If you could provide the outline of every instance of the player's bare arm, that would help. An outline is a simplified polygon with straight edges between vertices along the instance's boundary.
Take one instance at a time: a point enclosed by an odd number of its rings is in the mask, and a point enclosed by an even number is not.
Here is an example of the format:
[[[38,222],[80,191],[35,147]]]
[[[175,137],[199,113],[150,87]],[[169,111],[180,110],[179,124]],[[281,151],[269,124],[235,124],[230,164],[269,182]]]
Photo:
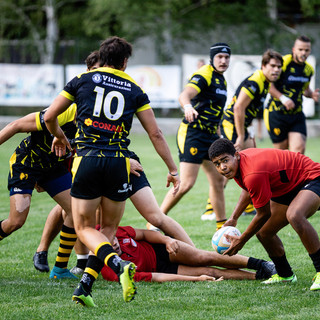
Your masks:
[[[273,83],[271,83],[269,93],[275,98],[281,101],[281,102],[285,107],[288,110],[294,109],[295,105],[293,101],[288,97],[283,94],[279,91],[278,91]]]
[[[46,112],[44,116],[44,120],[47,127],[50,133],[57,138],[53,140],[52,147],[52,152],[55,152],[57,156],[61,156],[65,154],[66,150],[66,146],[70,151],[71,149],[70,144],[63,131],[59,125],[57,118],[59,114],[63,113],[72,103],[72,101],[66,98],[59,94],[55,99]]]
[[[271,216],[270,205],[270,200],[266,205],[260,208],[256,208],[257,212],[256,214],[247,228],[242,234],[240,237],[236,237],[228,235],[226,235],[226,238],[231,242],[231,246],[228,250],[224,252],[224,255],[229,255],[231,256],[236,254],[242,249],[245,244],[251,237],[257,233],[270,217]]]
[[[245,209],[251,201],[251,200],[250,196],[248,192],[242,189],[239,199],[236,205],[234,210],[229,219],[225,222],[224,226],[233,226],[235,227],[239,218],[242,214]]]
[[[184,89],[180,95],[179,97],[179,101],[184,111],[186,120],[189,122],[191,122],[195,120],[198,116],[198,112],[193,108],[191,104],[191,100],[198,94],[198,91],[194,88],[188,86],[184,88]]]
[[[151,141],[155,149],[159,155],[165,163],[168,169],[167,182],[166,186],[168,187],[172,182],[174,189],[173,193],[174,195],[178,192],[180,184],[180,178],[178,174],[178,170],[176,165],[173,159],[168,145],[166,141],[162,132],[158,126],[152,109],[148,109],[137,113],[137,117],[148,134]]]
[[[0,145],[7,141],[8,140],[13,136],[18,133],[27,132],[37,131],[36,117],[36,113],[31,113],[10,123],[0,131]]]
[[[164,235],[159,232],[142,229],[135,229],[136,235],[135,240],[139,241],[143,240],[148,242],[150,243],[154,243],[165,244],[167,250],[169,254],[176,254],[176,253],[179,249],[179,241],[170,237]]]
[[[235,143],[235,147],[237,151],[240,151],[244,149],[245,133],[245,113],[246,109],[252,100],[245,92],[241,90],[241,91],[236,102],[234,106],[234,116],[235,128],[238,136]]]
[[[304,91],[303,95],[306,97],[311,98],[316,102],[319,102],[320,89],[318,88],[313,91],[312,91],[310,87],[309,87]]]

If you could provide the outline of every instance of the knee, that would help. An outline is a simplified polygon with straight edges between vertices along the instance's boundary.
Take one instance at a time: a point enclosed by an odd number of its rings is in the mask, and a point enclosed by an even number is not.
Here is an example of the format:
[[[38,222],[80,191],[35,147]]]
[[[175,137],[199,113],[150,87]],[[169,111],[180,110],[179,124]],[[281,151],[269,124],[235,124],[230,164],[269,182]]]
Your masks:
[[[299,231],[303,229],[303,227],[304,223],[303,223],[306,219],[304,216],[295,211],[290,211],[292,212],[287,212],[287,219],[291,226],[294,228],[297,233],[299,233]]]
[[[16,219],[12,220],[8,220],[6,226],[7,230],[5,232],[8,234],[10,234],[15,231],[19,229],[24,225],[25,221],[24,219]]]
[[[188,192],[194,185],[194,182],[192,181],[181,181],[180,188],[179,187],[179,192],[180,194],[184,194]]]

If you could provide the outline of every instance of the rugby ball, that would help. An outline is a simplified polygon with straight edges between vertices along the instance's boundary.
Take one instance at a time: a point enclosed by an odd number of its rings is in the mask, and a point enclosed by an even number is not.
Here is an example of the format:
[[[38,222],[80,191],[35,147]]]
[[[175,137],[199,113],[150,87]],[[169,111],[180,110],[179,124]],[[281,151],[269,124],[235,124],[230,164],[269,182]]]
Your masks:
[[[231,243],[226,239],[225,235],[227,234],[233,236],[241,236],[241,232],[236,228],[232,226],[221,227],[213,236],[211,241],[213,249],[220,254],[222,254],[229,248]]]

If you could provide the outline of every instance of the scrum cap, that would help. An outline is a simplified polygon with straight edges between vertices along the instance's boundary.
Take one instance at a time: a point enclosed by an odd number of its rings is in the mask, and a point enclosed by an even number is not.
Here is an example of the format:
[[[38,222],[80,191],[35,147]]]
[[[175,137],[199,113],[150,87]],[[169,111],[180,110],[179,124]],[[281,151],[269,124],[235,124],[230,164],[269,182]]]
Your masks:
[[[214,56],[219,53],[225,53],[231,55],[231,50],[228,44],[224,43],[217,43],[213,45],[212,45],[210,49],[210,59],[213,63]]]

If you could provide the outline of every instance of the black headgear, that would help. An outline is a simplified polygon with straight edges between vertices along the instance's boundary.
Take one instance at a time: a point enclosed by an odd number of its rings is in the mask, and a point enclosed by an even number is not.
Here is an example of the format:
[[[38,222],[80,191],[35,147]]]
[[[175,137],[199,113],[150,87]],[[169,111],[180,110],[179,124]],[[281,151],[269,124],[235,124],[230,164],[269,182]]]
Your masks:
[[[225,53],[231,55],[231,50],[228,44],[224,43],[215,43],[217,44],[212,45],[210,49],[210,58],[211,64],[213,64],[213,60],[215,55],[219,53]]]

